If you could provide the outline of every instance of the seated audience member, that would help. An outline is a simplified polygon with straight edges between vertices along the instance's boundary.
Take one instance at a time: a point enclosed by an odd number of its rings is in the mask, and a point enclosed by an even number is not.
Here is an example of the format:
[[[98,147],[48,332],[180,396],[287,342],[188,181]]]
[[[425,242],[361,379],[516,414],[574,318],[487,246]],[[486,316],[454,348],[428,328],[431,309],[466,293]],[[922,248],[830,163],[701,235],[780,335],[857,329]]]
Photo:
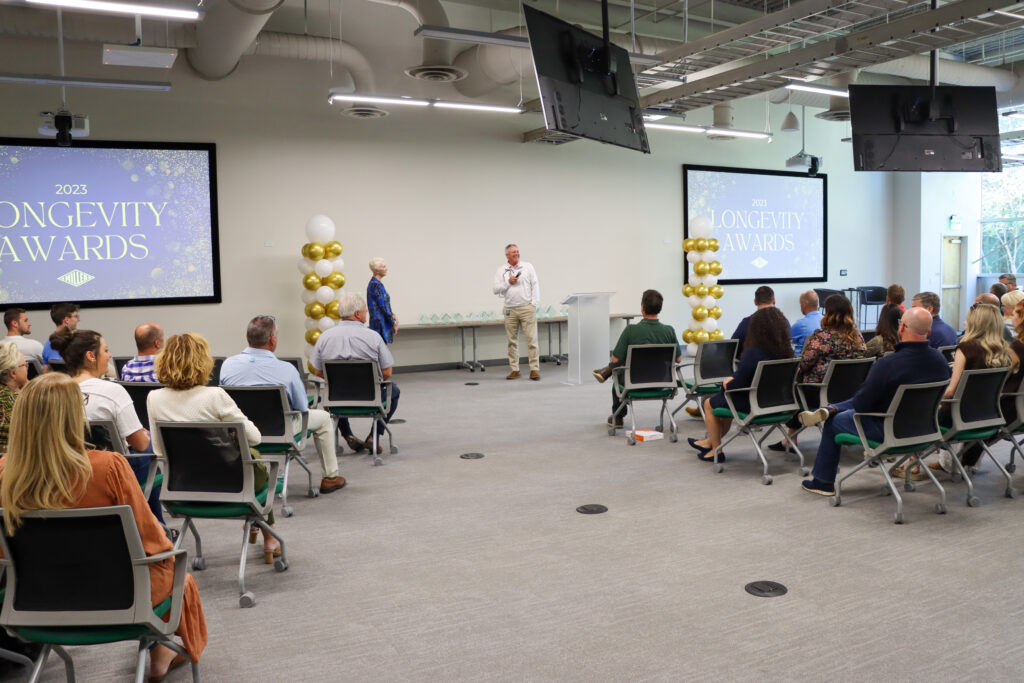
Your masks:
[[[1001,274],[998,280],[1001,283],[1006,287],[1008,291],[1014,291],[1017,289],[1016,282],[1016,278],[1014,274],[1004,273],[1006,274]]]
[[[901,286],[897,284],[893,284],[888,287],[886,291],[886,303],[898,306],[902,312],[905,310],[904,302],[905,298],[905,289]]]
[[[914,295],[911,306],[924,308],[932,317],[931,329],[927,341],[932,348],[937,348],[945,346],[953,346],[957,344],[958,340],[956,332],[951,326],[939,317],[941,301],[937,294],[925,291]]]
[[[757,310],[761,310],[770,307],[775,307],[775,299],[774,292],[771,287],[762,285],[755,290],[754,303]],[[739,341],[739,347],[738,354],[740,358],[746,347],[745,338],[749,326],[751,322],[752,315],[743,318],[733,333],[731,338],[735,339]],[[787,330],[789,330],[789,324],[787,320],[786,325]],[[790,337],[793,336],[789,331]]]
[[[713,461],[712,451],[721,444],[722,438],[728,431],[731,425],[731,418],[721,418],[713,415],[714,408],[728,408],[724,393],[725,389],[745,388],[751,386],[759,361],[793,358],[789,324],[779,309],[771,306],[757,311],[750,317],[750,322],[745,338],[745,350],[733,376],[723,383],[723,390],[706,399],[704,404],[705,424],[708,435],[705,439],[688,439],[688,443],[697,451],[699,460]],[[730,395],[737,411],[749,413],[750,405],[747,393],[740,392]]]
[[[155,358],[164,344],[164,333],[161,327],[155,323],[147,323],[138,326],[135,330],[134,337],[137,349],[137,355],[125,363],[121,373],[121,380],[127,382],[145,382],[156,383],[154,364]]]
[[[81,394],[73,379],[62,373],[52,373],[33,380],[22,392],[15,407],[7,453],[0,463],[0,501],[7,533],[17,536],[24,512],[123,505],[130,505],[146,554],[150,556],[172,550],[172,544],[147,506],[135,477],[124,458],[114,453],[87,449],[84,440],[85,425]],[[196,582],[191,575],[186,575],[180,622],[176,632],[191,659],[198,662],[208,640],[204,614]],[[149,564],[152,605],[158,605],[172,593],[175,559],[169,558]],[[184,663],[185,659],[164,645],[155,645],[150,652],[149,680],[163,680],[169,669]]]
[[[955,352],[951,381],[944,395],[944,399],[952,399],[964,371],[989,368],[1009,367],[1011,376],[1019,370],[1019,358],[1003,337],[1002,317],[998,308],[988,304],[974,304],[968,312],[966,329]],[[942,450],[938,461],[931,464],[932,468],[951,472],[955,469],[948,451]],[[952,426],[951,405],[945,402],[939,410],[939,424],[946,427]],[[975,465],[982,450],[976,446],[969,463],[966,452],[963,457],[965,467]],[[926,478],[916,465],[911,471],[911,478]],[[896,474],[903,476],[902,467]]]
[[[824,496],[833,496],[841,451],[841,446],[835,443],[835,436],[840,433],[857,434],[853,418],[854,413],[884,413],[901,385],[935,382],[950,379],[950,369],[942,354],[930,346],[928,339],[933,319],[925,307],[913,307],[905,312],[900,321],[899,333],[901,341],[894,352],[875,361],[864,383],[853,398],[838,404],[800,413],[799,417],[802,424],[810,426],[826,421],[818,448],[811,479],[802,481],[802,489]],[[867,417],[861,420],[867,439],[882,441],[884,437],[881,418]]]
[[[348,293],[339,298],[339,314],[342,318],[339,323],[321,334],[310,356],[310,362],[319,377],[324,377],[324,362],[331,360],[376,360],[383,380],[387,380],[391,377],[394,359],[386,343],[380,335],[365,326],[368,314],[367,305],[360,295]],[[385,422],[389,422],[396,411],[400,393],[398,385],[393,383],[391,400]],[[348,440],[353,435],[348,420],[343,418],[339,422],[339,428],[347,442],[355,449],[354,443],[358,443],[358,439]],[[372,430],[366,440],[366,448],[372,448],[373,436]],[[384,432],[384,425],[379,425],[377,431],[379,438]],[[378,439],[377,454],[384,452]]]
[[[14,343],[27,360],[34,360],[42,365],[42,357],[43,347],[41,343],[28,337],[31,331],[31,324],[25,310],[20,308],[10,308],[4,312],[4,321],[7,331],[7,336],[0,341],[4,341]]]
[[[861,333],[857,330],[851,303],[844,295],[834,294],[825,299],[825,314],[819,330],[808,338],[803,348],[797,382],[806,383],[821,383],[832,360],[864,357],[866,347]],[[799,421],[794,417],[788,424],[790,438],[799,427]],[[809,391],[806,399],[812,403],[809,407],[813,409],[817,408],[817,394]],[[781,442],[768,446],[771,450],[786,451],[785,445]]]
[[[808,290],[800,295],[799,304],[803,316],[792,325],[791,336],[795,353],[800,354],[806,338],[820,328],[823,316],[819,308],[818,294],[812,290]]]
[[[886,304],[881,310],[875,330],[875,335],[867,342],[865,356],[879,357],[894,350],[899,341],[898,333],[900,320],[904,312],[902,308],[895,304]]]
[[[624,365],[629,345],[676,343],[676,364],[682,359],[676,334],[671,326],[663,324],[658,320],[663,304],[663,297],[657,290],[649,289],[642,293],[641,308],[642,318],[638,323],[625,326],[611,354],[611,365],[593,371],[594,376],[602,383],[611,376],[614,368]],[[613,419],[620,406],[620,401],[613,388],[612,395],[612,413],[608,419],[608,425],[613,427]],[[614,428],[622,428],[624,413],[614,421]]]
[[[1024,291],[1014,289],[1001,297],[999,305],[1001,309],[1006,329],[1010,334],[1008,341],[1012,341],[1016,336],[1015,323],[1015,311],[1019,303],[1024,300]]]
[[[267,316],[257,316],[249,322],[246,334],[248,347],[239,354],[226,359],[221,367],[220,384],[230,386],[252,386],[281,385],[285,388],[291,410],[308,413],[308,429],[313,435],[317,452],[321,461],[323,476],[319,492],[326,494],[344,487],[347,480],[339,476],[333,423],[329,414],[325,410],[309,409],[305,387],[295,366],[288,362],[277,359],[274,354],[278,341],[275,317]],[[301,430],[301,419],[296,419],[292,426],[293,434]]]
[[[13,343],[5,342],[0,342],[0,453],[6,451],[12,414],[18,394],[28,381],[27,374],[27,362],[23,355]]]
[[[986,304],[998,307],[1002,305],[999,297],[992,293],[984,293],[977,296],[973,305]],[[1004,328],[1003,335],[1004,339],[1009,343],[1013,341],[1014,337],[1014,333],[1011,320]]]
[[[997,282],[992,284],[990,288],[989,293],[995,296],[997,300],[1001,300],[1001,297],[1009,291],[1007,287],[1003,283]]]
[[[43,346],[42,359],[48,371],[50,360],[62,361],[60,353],[52,349],[52,342],[53,336],[68,332],[73,332],[77,327],[80,321],[78,305],[71,303],[58,303],[51,306],[50,316],[56,327],[55,331]]]
[[[111,355],[104,340],[98,332],[87,330],[77,330],[52,336],[52,347],[63,357],[68,373],[78,384],[86,401],[86,419],[91,420],[110,420],[115,424],[126,445],[136,452],[149,452],[150,436],[139,420],[132,400],[126,389],[118,384],[101,378],[106,371]],[[140,482],[145,480],[149,472],[150,462],[145,458],[130,458],[129,463]],[[154,487],[149,502],[154,515],[163,523],[162,510],[159,503],[159,487]]]
[[[163,445],[155,426],[158,421],[198,422],[241,422],[244,426],[245,436],[250,447],[259,444],[262,436],[256,426],[248,420],[228,394],[218,386],[207,386],[214,363],[207,341],[196,333],[188,332],[168,338],[155,363],[157,380],[166,386],[148,393],[147,406],[155,453],[164,456]],[[264,560],[267,565],[281,555],[279,542],[264,532]],[[257,492],[268,484],[268,473],[264,464],[256,464],[254,482]],[[256,543],[256,528],[252,528],[249,543]],[[272,511],[268,519],[270,526],[274,524],[274,516]],[[253,457],[259,459],[258,453],[252,452]]]

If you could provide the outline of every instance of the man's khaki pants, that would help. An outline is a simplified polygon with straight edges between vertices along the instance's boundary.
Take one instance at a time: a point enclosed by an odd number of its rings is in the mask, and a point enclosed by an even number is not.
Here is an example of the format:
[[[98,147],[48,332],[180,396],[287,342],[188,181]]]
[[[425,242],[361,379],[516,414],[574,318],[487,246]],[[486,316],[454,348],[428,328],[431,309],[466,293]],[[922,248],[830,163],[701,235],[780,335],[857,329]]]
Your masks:
[[[530,371],[539,371],[539,349],[537,341],[537,333],[536,310],[535,306],[529,305],[514,307],[504,309],[505,314],[504,318],[508,341],[508,356],[510,368],[514,372],[519,372],[518,334],[521,327],[527,340]]]
[[[311,409],[308,412],[308,431],[312,433],[316,449],[320,459],[324,478],[332,478],[338,476],[338,464],[336,454],[335,429],[330,416],[325,410]],[[297,433],[301,426],[301,418],[293,418],[293,432]]]

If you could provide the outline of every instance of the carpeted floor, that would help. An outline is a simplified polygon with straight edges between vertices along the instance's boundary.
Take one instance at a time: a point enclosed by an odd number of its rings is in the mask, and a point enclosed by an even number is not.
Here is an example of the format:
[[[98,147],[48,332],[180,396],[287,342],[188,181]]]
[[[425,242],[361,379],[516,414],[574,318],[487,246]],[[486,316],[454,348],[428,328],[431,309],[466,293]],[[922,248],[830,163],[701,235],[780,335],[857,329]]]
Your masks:
[[[378,468],[366,454],[340,458],[346,489],[311,501],[294,470],[290,490],[296,514],[277,523],[287,542],[290,570],[277,574],[250,545],[249,588],[258,596],[255,608],[239,609],[236,577],[241,530],[236,522],[201,522],[208,567],[197,574],[211,639],[200,665],[205,681],[336,681],[1021,680],[1024,663],[1023,500],[1009,500],[991,463],[976,478],[981,508],[966,508],[963,484],[948,484],[949,514],[934,515],[935,491],[928,485],[905,495],[906,525],[893,525],[894,499],[877,495],[882,476],[872,469],[854,479],[841,508],[800,490],[796,464],[777,455],[772,462],[773,486],[761,485],[761,468],[748,441],[729,447],[726,472],[717,475],[685,445],[685,437],[704,434],[700,422],[680,420],[680,443],[663,440],[628,446],[623,436],[608,437],[609,388],[592,382],[579,388],[564,385],[565,369],[545,364],[542,382],[504,381],[505,369],[397,374],[403,395],[394,432],[399,451]],[[71,648],[81,681],[131,680],[134,644]],[[745,583],[770,579],[788,586],[788,595],[765,600],[745,593]],[[605,515],[580,515],[574,508],[591,502],[609,506]],[[641,427],[657,423],[655,403],[639,408]],[[64,680],[58,659],[51,659],[43,680]],[[189,681],[185,667],[170,674],[168,681]],[[802,444],[811,464],[817,435]],[[483,460],[459,459],[466,452],[484,452]]]

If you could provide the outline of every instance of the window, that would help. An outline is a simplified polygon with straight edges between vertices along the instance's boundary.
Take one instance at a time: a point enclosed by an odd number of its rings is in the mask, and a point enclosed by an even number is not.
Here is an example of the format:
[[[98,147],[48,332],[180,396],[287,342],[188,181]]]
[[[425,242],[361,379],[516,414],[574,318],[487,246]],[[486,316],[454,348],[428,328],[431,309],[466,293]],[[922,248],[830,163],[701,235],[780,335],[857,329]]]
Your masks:
[[[1024,273],[1024,167],[1021,163],[1024,159],[1024,118],[1000,116],[1000,132],[1020,131],[1021,136],[1018,140],[1003,140],[1003,173],[982,173],[982,219],[981,223],[982,253],[981,273]]]

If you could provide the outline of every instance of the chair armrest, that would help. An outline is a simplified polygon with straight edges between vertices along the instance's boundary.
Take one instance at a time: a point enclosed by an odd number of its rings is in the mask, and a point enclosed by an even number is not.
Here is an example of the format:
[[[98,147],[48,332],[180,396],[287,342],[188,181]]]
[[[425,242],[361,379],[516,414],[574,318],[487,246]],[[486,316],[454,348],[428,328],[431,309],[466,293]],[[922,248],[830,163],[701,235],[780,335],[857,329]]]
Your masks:
[[[625,390],[624,385],[620,390],[619,381],[616,377],[616,375],[624,376],[625,372],[630,368],[627,364],[619,367],[612,368],[612,372],[613,390],[620,399],[623,395]]]
[[[125,458],[141,458],[145,457],[150,459],[150,465],[147,476],[146,481],[142,483],[143,496],[148,500],[152,492],[156,475],[159,469],[159,459],[155,453],[129,453],[124,455]]]
[[[137,565],[144,564],[148,564],[165,560],[166,559],[187,553],[186,549],[182,548],[174,549],[153,555],[147,555],[146,557],[133,560],[133,564]]]
[[[286,430],[290,432],[291,419],[296,416],[300,416],[301,421],[300,438],[295,447],[300,451],[304,448],[308,429],[308,422],[309,416],[307,411],[288,410],[284,412],[285,418],[287,425]]]
[[[742,387],[744,388],[727,389],[723,391],[723,395],[736,421],[740,426],[744,426],[752,419],[748,413],[746,420],[740,418],[732,398],[731,393],[746,392],[749,394],[753,387]]]
[[[383,398],[384,404],[390,408],[391,404],[392,396],[393,382],[390,380],[386,380],[381,382],[381,386],[385,391]]]
[[[279,456],[262,455],[259,460],[254,460],[254,462],[261,462],[267,465],[268,473],[268,491],[265,502],[258,512],[265,517],[272,511],[274,502],[276,498],[276,489],[278,473],[283,467],[283,459]]]

